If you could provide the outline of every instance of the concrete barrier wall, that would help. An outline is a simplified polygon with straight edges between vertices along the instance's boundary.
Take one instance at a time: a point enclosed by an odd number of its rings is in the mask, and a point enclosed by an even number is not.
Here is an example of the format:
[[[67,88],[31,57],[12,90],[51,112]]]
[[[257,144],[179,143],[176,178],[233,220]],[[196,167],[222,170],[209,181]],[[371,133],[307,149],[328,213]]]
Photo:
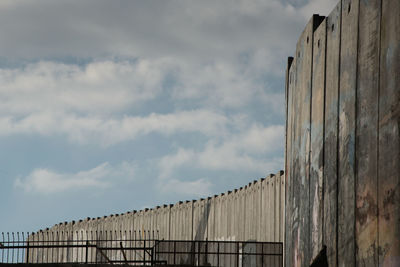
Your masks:
[[[262,178],[238,189],[203,199],[188,201],[181,201],[173,205],[164,205],[153,208],[95,218],[88,218],[77,221],[59,223],[49,229],[43,230],[29,236],[29,240],[33,246],[35,241],[55,241],[59,244],[77,244],[76,240],[93,240],[89,242],[101,247],[108,246],[119,247],[122,239],[122,246],[141,246],[150,240],[183,240],[260,241],[283,242],[285,186],[285,177],[282,171],[277,174]],[[41,249],[30,249],[30,262],[45,263],[50,256],[53,262],[73,262],[82,261],[85,254],[81,248],[60,248],[51,252]],[[88,260],[93,262],[96,256],[100,261],[104,260],[103,256],[99,255],[94,248],[89,248]],[[105,252],[107,257],[111,259],[122,259],[121,251],[115,251]],[[135,253],[131,251],[129,257],[133,259],[141,259],[148,256],[141,251]],[[132,245],[129,240],[135,240]],[[225,260],[222,256],[221,261]]]
[[[325,245],[329,266],[400,266],[400,85],[400,0],[341,0],[328,17],[313,16],[298,40],[295,56],[289,60],[286,84],[287,117],[286,142],[286,220],[286,266],[309,266]]]
[[[95,218],[87,218],[83,220],[61,223],[30,236],[30,241],[37,240],[46,240],[48,234],[51,238],[60,242],[69,242],[73,240],[90,239],[100,246],[111,245],[119,247],[119,243],[110,244],[110,240],[115,239],[127,240],[131,239],[142,240],[156,239],[175,240],[221,240],[244,241],[250,240],[263,241],[282,241],[283,239],[284,200],[284,185],[280,186],[279,181],[285,181],[283,170],[277,174],[262,178],[238,189],[203,199],[188,201],[181,201],[173,205],[164,205],[153,208]],[[77,260],[82,257],[80,249],[60,249],[53,257],[62,262]],[[42,258],[40,250],[32,250],[31,257]],[[119,252],[109,256],[116,258],[120,257]],[[94,251],[88,257],[97,257]],[[144,256],[138,252],[138,257]],[[141,245],[140,240],[136,245]]]

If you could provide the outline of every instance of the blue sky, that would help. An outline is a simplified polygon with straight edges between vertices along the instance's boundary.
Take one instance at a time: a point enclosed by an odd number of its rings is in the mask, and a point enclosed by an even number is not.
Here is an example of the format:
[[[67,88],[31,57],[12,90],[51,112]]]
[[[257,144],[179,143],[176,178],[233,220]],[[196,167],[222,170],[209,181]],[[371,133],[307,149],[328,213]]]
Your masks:
[[[327,15],[336,4],[336,0],[285,1],[273,0],[170,0],[166,1],[46,0],[1,0],[0,5],[0,122],[0,231],[35,231],[61,222],[118,213],[208,196],[242,186],[251,181],[284,168],[284,76],[286,59],[294,52],[298,36],[313,13]]]

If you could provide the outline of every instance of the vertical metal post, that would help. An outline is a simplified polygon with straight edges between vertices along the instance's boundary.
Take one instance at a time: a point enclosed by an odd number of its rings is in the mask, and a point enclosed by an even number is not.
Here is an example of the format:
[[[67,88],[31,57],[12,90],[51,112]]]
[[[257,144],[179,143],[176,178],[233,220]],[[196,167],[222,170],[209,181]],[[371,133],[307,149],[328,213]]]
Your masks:
[[[29,247],[29,232],[27,235],[27,244],[26,259],[26,263],[29,263],[29,250],[30,252]]]
[[[112,250],[114,253],[114,260],[118,260],[117,250]],[[118,233],[115,229],[114,232],[114,240],[118,240]],[[114,247],[116,247],[118,242],[114,242],[112,241],[111,243],[113,248],[113,244],[115,245]]]
[[[122,244],[122,232],[120,229],[120,244]],[[120,259],[121,261],[122,259],[123,254],[122,256],[121,254],[122,254],[124,253],[120,253]],[[126,244],[125,245],[126,247]],[[125,260],[126,262],[126,259]]]
[[[12,241],[13,247],[15,244],[15,239],[14,232],[12,232]],[[14,247],[11,252],[12,256],[12,259],[11,263],[14,263]]]
[[[176,241],[174,241],[174,264],[176,264]]]
[[[237,253],[236,257],[237,255],[236,260],[237,262],[236,266],[239,267],[240,267],[239,264],[239,260],[240,254],[239,256],[240,252],[240,242],[237,242]]]
[[[90,231],[88,231],[87,236],[87,240],[88,238],[87,242],[90,242],[88,241],[93,242],[91,243],[97,245],[97,239],[95,243],[93,240],[93,230]],[[90,249],[90,253],[87,254],[90,254],[90,261],[93,262],[93,256],[92,249]]]
[[[96,247],[94,251],[95,264],[97,264],[98,260],[98,259],[97,255],[98,251],[97,247],[101,246],[102,240],[101,242],[102,238],[102,231],[99,231],[99,233],[96,229],[95,233],[96,243],[95,242]],[[93,260],[92,261],[93,263]]]
[[[264,265],[264,252],[263,247],[264,243],[261,243],[261,266],[263,267]]]
[[[135,229],[134,231],[134,245],[135,249],[137,246],[136,231]],[[137,250],[132,251],[134,252],[133,256],[133,260],[136,261],[137,256],[135,255],[137,254],[136,251]]]
[[[17,231],[17,242],[19,246],[20,244],[19,231],[18,233]],[[17,249],[17,262],[15,263],[19,263],[19,249]]]
[[[88,253],[89,241],[86,241],[86,257],[85,262],[87,265],[88,261]]]
[[[151,250],[151,266],[155,265],[154,264],[154,247],[152,247]]]
[[[198,257],[197,266],[200,266],[201,265],[200,261],[201,263],[201,250],[200,252],[201,248],[201,241],[196,242],[198,243]]]
[[[217,267],[219,267],[219,255],[220,257],[219,252],[219,242],[217,242]]]
[[[26,261],[25,258],[26,255],[25,254],[23,250],[22,252],[21,259],[21,263],[24,263]],[[22,236],[21,235],[22,239],[21,242],[24,247],[25,245],[25,236],[24,232],[21,232]]]
[[[49,263],[49,248],[46,248],[45,251],[46,251],[46,255],[45,260],[46,258],[46,263]],[[46,237],[47,241],[46,244],[48,247],[49,243],[49,230],[46,230]]]
[[[59,260],[60,248],[57,248],[56,253],[56,259],[57,259],[56,261],[58,264]],[[60,245],[59,238],[59,231],[57,231],[56,234],[57,245]]]
[[[2,258],[1,263],[4,263],[4,249],[1,250]],[[4,234],[2,231],[3,238],[2,242],[3,240],[2,244],[4,244]]]
[[[51,243],[53,247],[52,246],[51,253],[51,262],[54,263],[54,233],[52,230],[51,235]]]
[[[8,247],[10,243],[9,235],[9,232],[7,232],[7,243]],[[7,263],[9,263],[9,249],[7,249]]]
[[[205,257],[206,261],[205,264],[209,263],[208,262],[208,237],[206,238],[205,253]]]
[[[38,243],[40,244],[39,245],[41,244],[42,246],[44,242],[44,233],[42,230],[41,235],[42,235],[41,240],[39,236],[39,241],[42,241]],[[41,252],[41,263],[44,263],[44,250],[42,247]]]
[[[129,243],[129,246],[132,247],[132,232],[131,230],[127,231],[129,232],[129,241],[130,239]],[[132,250],[129,250],[129,260],[132,260]]]
[[[146,239],[144,238],[143,253],[143,265],[145,265],[146,261],[145,262],[146,256]]]

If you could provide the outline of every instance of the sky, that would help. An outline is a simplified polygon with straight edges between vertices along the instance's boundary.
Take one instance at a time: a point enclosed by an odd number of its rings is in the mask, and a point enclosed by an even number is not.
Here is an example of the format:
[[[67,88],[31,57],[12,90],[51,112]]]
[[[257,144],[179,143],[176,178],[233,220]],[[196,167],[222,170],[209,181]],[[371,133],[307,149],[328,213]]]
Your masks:
[[[284,85],[287,57],[294,53],[296,42],[312,14],[328,15],[338,0],[150,0],[146,1],[98,0],[0,0],[0,177],[0,231],[37,231],[61,222],[119,213],[210,196],[236,188],[284,168],[285,101]]]

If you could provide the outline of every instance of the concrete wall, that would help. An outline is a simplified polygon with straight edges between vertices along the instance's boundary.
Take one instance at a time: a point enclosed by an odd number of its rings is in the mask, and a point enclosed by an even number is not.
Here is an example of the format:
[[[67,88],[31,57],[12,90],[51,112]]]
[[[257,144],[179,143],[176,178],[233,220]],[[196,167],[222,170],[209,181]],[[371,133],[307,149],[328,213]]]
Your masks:
[[[250,240],[261,241],[282,242],[284,229],[285,183],[284,173],[281,171],[275,175],[271,174],[267,177],[253,182],[241,188],[204,199],[189,201],[181,201],[173,205],[158,206],[154,208],[95,218],[87,218],[83,220],[61,223],[30,236],[30,240],[41,240],[49,234],[54,235],[54,239],[63,242],[82,239],[105,240],[103,245],[109,245],[111,239],[137,239],[193,240],[221,240],[244,241]],[[57,253],[57,260],[61,262],[72,261],[73,257],[81,257],[78,251],[59,249]],[[41,251],[33,250],[31,256],[38,258],[40,263]],[[138,246],[144,241],[136,241]],[[89,257],[95,257],[95,252]],[[139,252],[138,257],[144,256]],[[116,247],[120,244],[111,244]],[[117,258],[121,256],[116,254]]]
[[[400,0],[341,0],[328,17],[314,16],[307,25],[298,41],[294,58],[290,58],[287,71],[286,94],[287,107],[286,162],[285,170],[287,182],[286,195],[286,266],[308,266],[326,244],[329,266],[400,266],[400,72]]]

